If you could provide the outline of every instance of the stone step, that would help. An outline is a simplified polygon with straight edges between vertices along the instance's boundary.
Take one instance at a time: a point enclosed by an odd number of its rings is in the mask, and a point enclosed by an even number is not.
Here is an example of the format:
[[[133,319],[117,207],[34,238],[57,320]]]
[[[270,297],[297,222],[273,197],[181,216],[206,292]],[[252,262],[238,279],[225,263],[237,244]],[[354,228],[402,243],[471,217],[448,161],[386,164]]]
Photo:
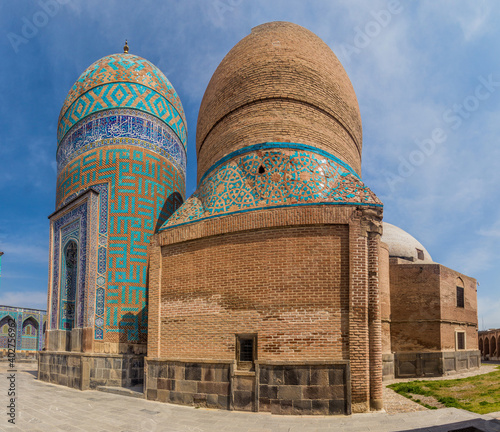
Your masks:
[[[139,386],[130,387],[106,386],[97,386],[96,390],[109,393],[125,396],[144,399],[143,386],[141,385]]]

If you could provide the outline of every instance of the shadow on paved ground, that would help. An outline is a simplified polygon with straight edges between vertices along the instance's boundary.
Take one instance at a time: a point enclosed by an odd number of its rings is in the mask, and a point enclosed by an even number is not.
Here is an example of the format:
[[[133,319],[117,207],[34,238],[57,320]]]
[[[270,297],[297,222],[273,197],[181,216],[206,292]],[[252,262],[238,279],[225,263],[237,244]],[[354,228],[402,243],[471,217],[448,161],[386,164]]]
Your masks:
[[[464,421],[462,422],[452,423],[445,425],[424,428],[412,429],[408,429],[402,430],[399,432],[495,432],[500,430],[500,421],[496,420],[490,420],[476,419],[474,420]]]

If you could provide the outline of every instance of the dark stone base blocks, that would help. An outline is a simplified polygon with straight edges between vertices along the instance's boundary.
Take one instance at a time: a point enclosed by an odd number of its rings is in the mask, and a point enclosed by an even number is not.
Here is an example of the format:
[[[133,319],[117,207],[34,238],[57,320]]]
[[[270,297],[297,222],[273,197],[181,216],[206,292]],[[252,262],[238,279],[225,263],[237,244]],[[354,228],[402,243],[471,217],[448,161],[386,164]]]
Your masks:
[[[300,364],[288,362],[276,363],[256,362],[255,371],[238,371],[234,361],[186,361],[162,359],[146,359],[146,399],[194,406],[245,411],[259,411],[280,414],[308,415],[313,414],[326,415],[351,414],[350,374],[349,361],[338,361],[330,363],[313,362],[306,364]]]
[[[99,386],[131,387],[143,383],[144,370],[144,356],[128,354],[88,354],[64,352],[47,352],[42,351],[39,356],[38,379],[83,390],[94,389]]]
[[[270,412],[274,414],[292,414],[299,415],[306,414],[327,415],[350,414],[350,382],[349,363],[345,361],[332,364],[265,364],[259,364],[259,411]]]
[[[396,378],[404,378],[428,376],[443,376],[478,368],[480,367],[480,352],[476,350],[466,350],[468,351],[432,352],[420,352],[398,353],[394,354],[394,369]]]
[[[233,362],[193,362],[158,360],[146,358],[146,378],[145,393],[147,399],[199,407],[229,409],[230,379]]]

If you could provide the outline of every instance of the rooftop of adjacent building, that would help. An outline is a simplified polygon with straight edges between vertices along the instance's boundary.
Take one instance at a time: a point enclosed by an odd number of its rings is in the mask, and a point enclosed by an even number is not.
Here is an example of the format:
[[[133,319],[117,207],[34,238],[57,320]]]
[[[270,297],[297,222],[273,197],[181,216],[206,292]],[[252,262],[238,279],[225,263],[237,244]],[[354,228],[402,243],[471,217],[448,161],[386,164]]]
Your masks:
[[[395,258],[401,258],[413,262],[423,264],[429,264],[434,262],[428,251],[426,249],[420,242],[407,232],[396,226],[386,222],[383,222],[383,233],[381,241],[388,245],[389,251],[389,256]]]
[[[33,308],[21,307],[2,305],[0,305],[0,310],[22,311],[34,311],[39,312],[46,313],[46,310],[35,309]]]

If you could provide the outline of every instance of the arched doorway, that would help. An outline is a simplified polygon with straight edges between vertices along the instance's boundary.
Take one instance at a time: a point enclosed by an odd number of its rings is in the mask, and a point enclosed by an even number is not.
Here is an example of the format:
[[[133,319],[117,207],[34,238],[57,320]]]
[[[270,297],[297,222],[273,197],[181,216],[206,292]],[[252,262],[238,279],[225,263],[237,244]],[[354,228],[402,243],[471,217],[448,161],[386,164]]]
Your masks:
[[[482,357],[484,354],[483,340],[480,336],[479,339],[479,350]]]
[[[0,348],[3,349],[8,349],[9,347],[8,341],[9,337],[9,323],[13,321],[14,323],[14,332],[16,331],[15,320],[10,316],[8,315],[6,316],[0,320]]]
[[[34,351],[38,351],[39,333],[39,325],[37,321],[33,317],[29,317],[23,322],[22,333],[22,350]]]
[[[489,351],[490,346],[490,342],[488,338],[486,337],[484,340],[484,356],[486,360],[488,356],[489,358],[490,349]]]
[[[78,246],[75,240],[71,240],[66,245],[64,249],[62,270],[61,287],[60,318],[60,328],[64,330],[71,330],[75,327],[76,317],[76,302],[78,271]]]
[[[490,342],[490,358],[493,357],[498,357],[498,354],[496,350],[496,340],[495,336],[492,336]]]

